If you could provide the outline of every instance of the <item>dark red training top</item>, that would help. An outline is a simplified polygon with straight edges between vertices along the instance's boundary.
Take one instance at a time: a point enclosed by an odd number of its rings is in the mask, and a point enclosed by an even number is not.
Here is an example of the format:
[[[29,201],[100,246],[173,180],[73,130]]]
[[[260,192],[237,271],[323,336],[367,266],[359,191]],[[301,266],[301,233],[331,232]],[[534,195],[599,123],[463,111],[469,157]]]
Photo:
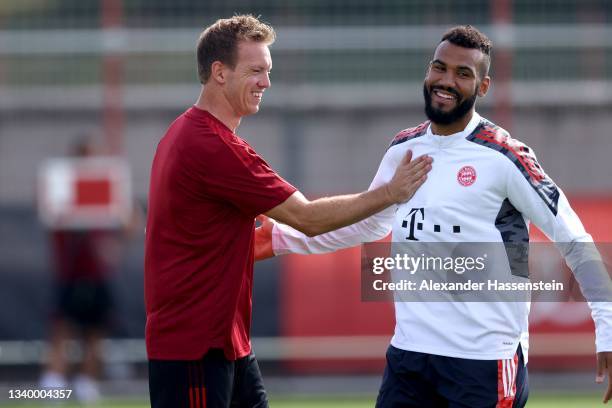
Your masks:
[[[228,359],[233,360],[250,354],[250,331],[253,277],[253,263],[254,217],[285,201],[296,189],[276,174],[262,158],[243,140],[207,111],[192,107],[176,119],[158,145],[151,172],[145,251],[145,299],[147,316],[146,340],[149,359],[174,360],[193,360],[201,358],[210,348],[222,348]]]

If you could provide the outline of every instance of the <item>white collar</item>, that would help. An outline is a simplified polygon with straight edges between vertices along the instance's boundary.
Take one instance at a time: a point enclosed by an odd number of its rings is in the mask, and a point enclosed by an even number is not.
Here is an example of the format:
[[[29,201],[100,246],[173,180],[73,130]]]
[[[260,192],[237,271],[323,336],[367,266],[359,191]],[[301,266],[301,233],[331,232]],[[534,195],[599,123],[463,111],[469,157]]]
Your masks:
[[[430,123],[425,134],[429,137],[442,140],[448,140],[448,141],[465,138],[473,132],[479,124],[481,120],[481,117],[475,110],[472,117],[466,126],[462,131],[449,135],[437,135],[432,132]]]

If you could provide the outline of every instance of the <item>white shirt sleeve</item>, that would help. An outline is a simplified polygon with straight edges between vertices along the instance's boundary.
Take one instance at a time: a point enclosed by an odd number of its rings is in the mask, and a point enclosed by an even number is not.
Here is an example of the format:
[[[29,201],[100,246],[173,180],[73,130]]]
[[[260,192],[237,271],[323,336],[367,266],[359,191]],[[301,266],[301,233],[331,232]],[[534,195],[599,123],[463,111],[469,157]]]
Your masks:
[[[309,237],[287,225],[278,223],[274,225],[272,233],[272,245],[275,255],[279,255],[291,253],[308,254],[332,252],[341,249],[351,247],[383,238],[391,232],[392,225],[397,206],[393,205],[384,210],[355,224],[313,237]],[[368,190],[372,190],[381,186],[391,180],[400,161],[396,149],[388,149]]]
[[[531,178],[522,171],[512,162],[507,162],[508,168],[507,190],[508,198],[514,207],[537,226],[556,245],[574,274],[591,309],[596,328],[596,352],[612,351],[612,301],[611,303],[612,283],[591,236],[585,230],[579,218],[571,207],[565,195],[544,172],[534,157],[527,158],[531,167]]]

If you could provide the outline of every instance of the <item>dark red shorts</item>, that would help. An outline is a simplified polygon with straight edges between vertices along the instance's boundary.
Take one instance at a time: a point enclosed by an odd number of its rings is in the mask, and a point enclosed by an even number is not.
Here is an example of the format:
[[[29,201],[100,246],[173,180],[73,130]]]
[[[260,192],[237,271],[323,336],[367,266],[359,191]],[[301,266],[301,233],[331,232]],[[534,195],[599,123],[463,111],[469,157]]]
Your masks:
[[[149,360],[149,387],[151,404],[151,408],[227,408],[231,407],[268,408],[268,402],[261,375],[257,361],[252,353],[246,357],[233,361],[227,360],[221,349],[211,349],[202,359],[194,361]]]

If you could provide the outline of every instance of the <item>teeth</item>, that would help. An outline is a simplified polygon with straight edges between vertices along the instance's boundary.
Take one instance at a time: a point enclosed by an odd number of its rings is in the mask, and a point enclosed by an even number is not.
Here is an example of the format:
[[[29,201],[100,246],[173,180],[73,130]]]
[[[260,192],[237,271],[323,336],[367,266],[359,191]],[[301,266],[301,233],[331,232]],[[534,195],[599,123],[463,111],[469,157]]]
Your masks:
[[[263,93],[261,92],[252,92],[253,96],[258,97],[256,98],[261,98]]]
[[[437,95],[442,98],[447,99],[454,99],[455,97],[454,95],[444,92],[436,90],[435,93]]]

